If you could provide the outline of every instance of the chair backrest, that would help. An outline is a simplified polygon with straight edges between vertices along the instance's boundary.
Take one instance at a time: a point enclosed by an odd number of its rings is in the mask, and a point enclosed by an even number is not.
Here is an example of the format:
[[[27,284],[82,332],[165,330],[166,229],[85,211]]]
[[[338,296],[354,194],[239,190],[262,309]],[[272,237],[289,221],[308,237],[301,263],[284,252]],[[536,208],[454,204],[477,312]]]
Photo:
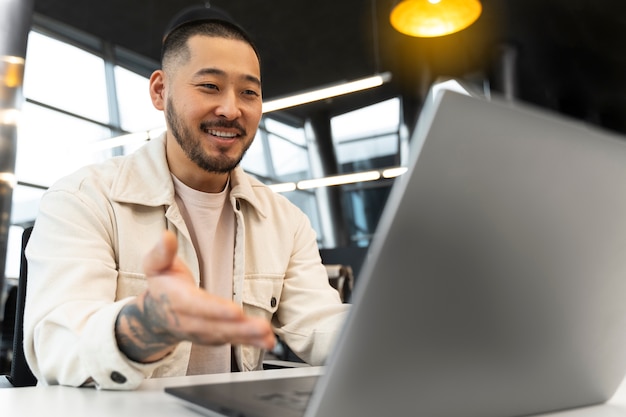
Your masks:
[[[328,265],[324,264],[327,272],[330,285],[338,291],[342,302],[349,303],[353,288],[354,282],[353,272],[351,266],[338,264]]]
[[[16,387],[33,386],[37,384],[37,380],[33,374],[25,358],[23,346],[23,321],[26,293],[27,275],[28,269],[25,254],[25,249],[32,231],[32,227],[28,227],[23,231],[22,240],[20,270],[17,292],[13,346],[13,352],[10,373],[7,377],[11,384]]]

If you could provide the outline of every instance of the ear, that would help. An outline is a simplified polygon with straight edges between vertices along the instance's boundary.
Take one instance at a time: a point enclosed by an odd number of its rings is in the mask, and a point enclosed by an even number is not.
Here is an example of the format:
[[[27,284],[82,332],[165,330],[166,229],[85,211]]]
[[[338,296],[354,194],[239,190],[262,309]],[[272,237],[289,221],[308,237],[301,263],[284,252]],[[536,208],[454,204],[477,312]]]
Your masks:
[[[149,82],[149,86],[151,99],[154,107],[158,110],[164,110],[165,98],[165,73],[161,70],[157,70],[152,73]]]

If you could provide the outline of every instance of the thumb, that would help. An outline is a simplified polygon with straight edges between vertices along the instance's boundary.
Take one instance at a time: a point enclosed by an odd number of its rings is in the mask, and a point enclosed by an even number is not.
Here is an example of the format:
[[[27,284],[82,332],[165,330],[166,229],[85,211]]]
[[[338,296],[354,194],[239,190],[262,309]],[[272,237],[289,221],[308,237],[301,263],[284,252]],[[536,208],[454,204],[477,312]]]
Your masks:
[[[143,267],[144,271],[147,276],[155,275],[171,267],[176,256],[177,250],[177,242],[176,237],[172,231],[165,230],[160,240],[147,254],[144,259]]]

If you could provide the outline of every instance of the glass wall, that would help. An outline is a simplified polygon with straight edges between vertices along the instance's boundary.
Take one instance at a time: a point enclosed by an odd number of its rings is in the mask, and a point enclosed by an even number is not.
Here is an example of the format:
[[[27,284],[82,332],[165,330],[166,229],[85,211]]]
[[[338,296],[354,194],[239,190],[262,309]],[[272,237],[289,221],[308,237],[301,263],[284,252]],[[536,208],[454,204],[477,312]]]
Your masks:
[[[330,122],[338,162],[341,172],[355,172],[377,168],[385,168],[397,165],[399,161],[400,137],[400,98],[395,98],[359,109],[348,113],[333,117]]]
[[[120,122],[120,128],[125,131],[130,132],[134,132],[147,131],[163,127],[164,123],[164,118],[162,113],[153,107],[149,94],[149,82],[148,78],[127,69],[116,64],[114,71],[115,88],[119,112]]]
[[[150,129],[164,129],[163,114],[154,109],[150,101],[148,89],[148,74],[158,65],[124,51],[122,62],[116,62],[116,47],[72,30],[59,32],[57,26],[35,19],[35,26],[29,37],[25,69],[24,90],[25,102],[18,130],[16,173],[18,184],[13,194],[12,223],[6,276],[17,277],[19,270],[19,241],[23,227],[34,222],[39,201],[46,188],[63,176],[85,165],[101,161],[112,156],[132,152],[144,143]],[[331,120],[333,140],[341,173],[398,166],[401,154],[400,119],[400,99],[394,99],[336,117]],[[300,125],[286,124],[268,114],[263,117],[255,140],[242,161],[244,169],[267,184],[294,182],[314,177],[315,146],[308,146],[316,140],[305,128],[305,119]],[[353,245],[367,246],[385,201],[391,181],[381,181],[374,184],[341,186],[343,203]],[[306,213],[322,242],[324,233],[321,225],[331,217],[328,205],[316,198],[316,191],[295,189],[283,194]],[[105,140],[139,132],[140,139],[122,146],[109,144]]]
[[[401,134],[401,102],[398,97],[333,117],[331,123],[332,134],[339,168],[342,173],[350,173],[399,166],[402,158],[401,149],[405,148],[403,143],[408,139]],[[392,181],[379,181],[373,184],[362,183],[343,186],[342,203],[347,229],[350,234],[350,243],[355,246],[367,247],[374,233],[389,193]]]

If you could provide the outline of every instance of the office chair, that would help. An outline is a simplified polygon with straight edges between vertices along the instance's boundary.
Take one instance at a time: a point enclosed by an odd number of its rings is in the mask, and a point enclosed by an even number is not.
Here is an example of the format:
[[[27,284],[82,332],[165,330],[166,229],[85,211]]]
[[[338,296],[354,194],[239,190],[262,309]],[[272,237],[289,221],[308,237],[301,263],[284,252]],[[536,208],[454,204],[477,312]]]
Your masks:
[[[337,290],[343,303],[349,303],[351,298],[354,284],[354,274],[350,265],[336,264],[330,264],[332,265],[325,264],[325,266],[331,286]]]
[[[2,375],[8,374],[10,370],[13,345],[15,318],[17,291],[17,285],[8,285],[6,298],[4,306],[4,314],[2,322],[1,331],[2,335],[0,345],[0,371]]]
[[[6,377],[13,386],[18,387],[33,386],[37,384],[37,380],[33,374],[25,358],[23,346],[23,321],[26,293],[27,271],[27,264],[25,254],[25,249],[32,231],[32,226],[25,229],[22,236],[20,271],[18,283],[16,304],[13,346],[13,354],[10,372]]]

